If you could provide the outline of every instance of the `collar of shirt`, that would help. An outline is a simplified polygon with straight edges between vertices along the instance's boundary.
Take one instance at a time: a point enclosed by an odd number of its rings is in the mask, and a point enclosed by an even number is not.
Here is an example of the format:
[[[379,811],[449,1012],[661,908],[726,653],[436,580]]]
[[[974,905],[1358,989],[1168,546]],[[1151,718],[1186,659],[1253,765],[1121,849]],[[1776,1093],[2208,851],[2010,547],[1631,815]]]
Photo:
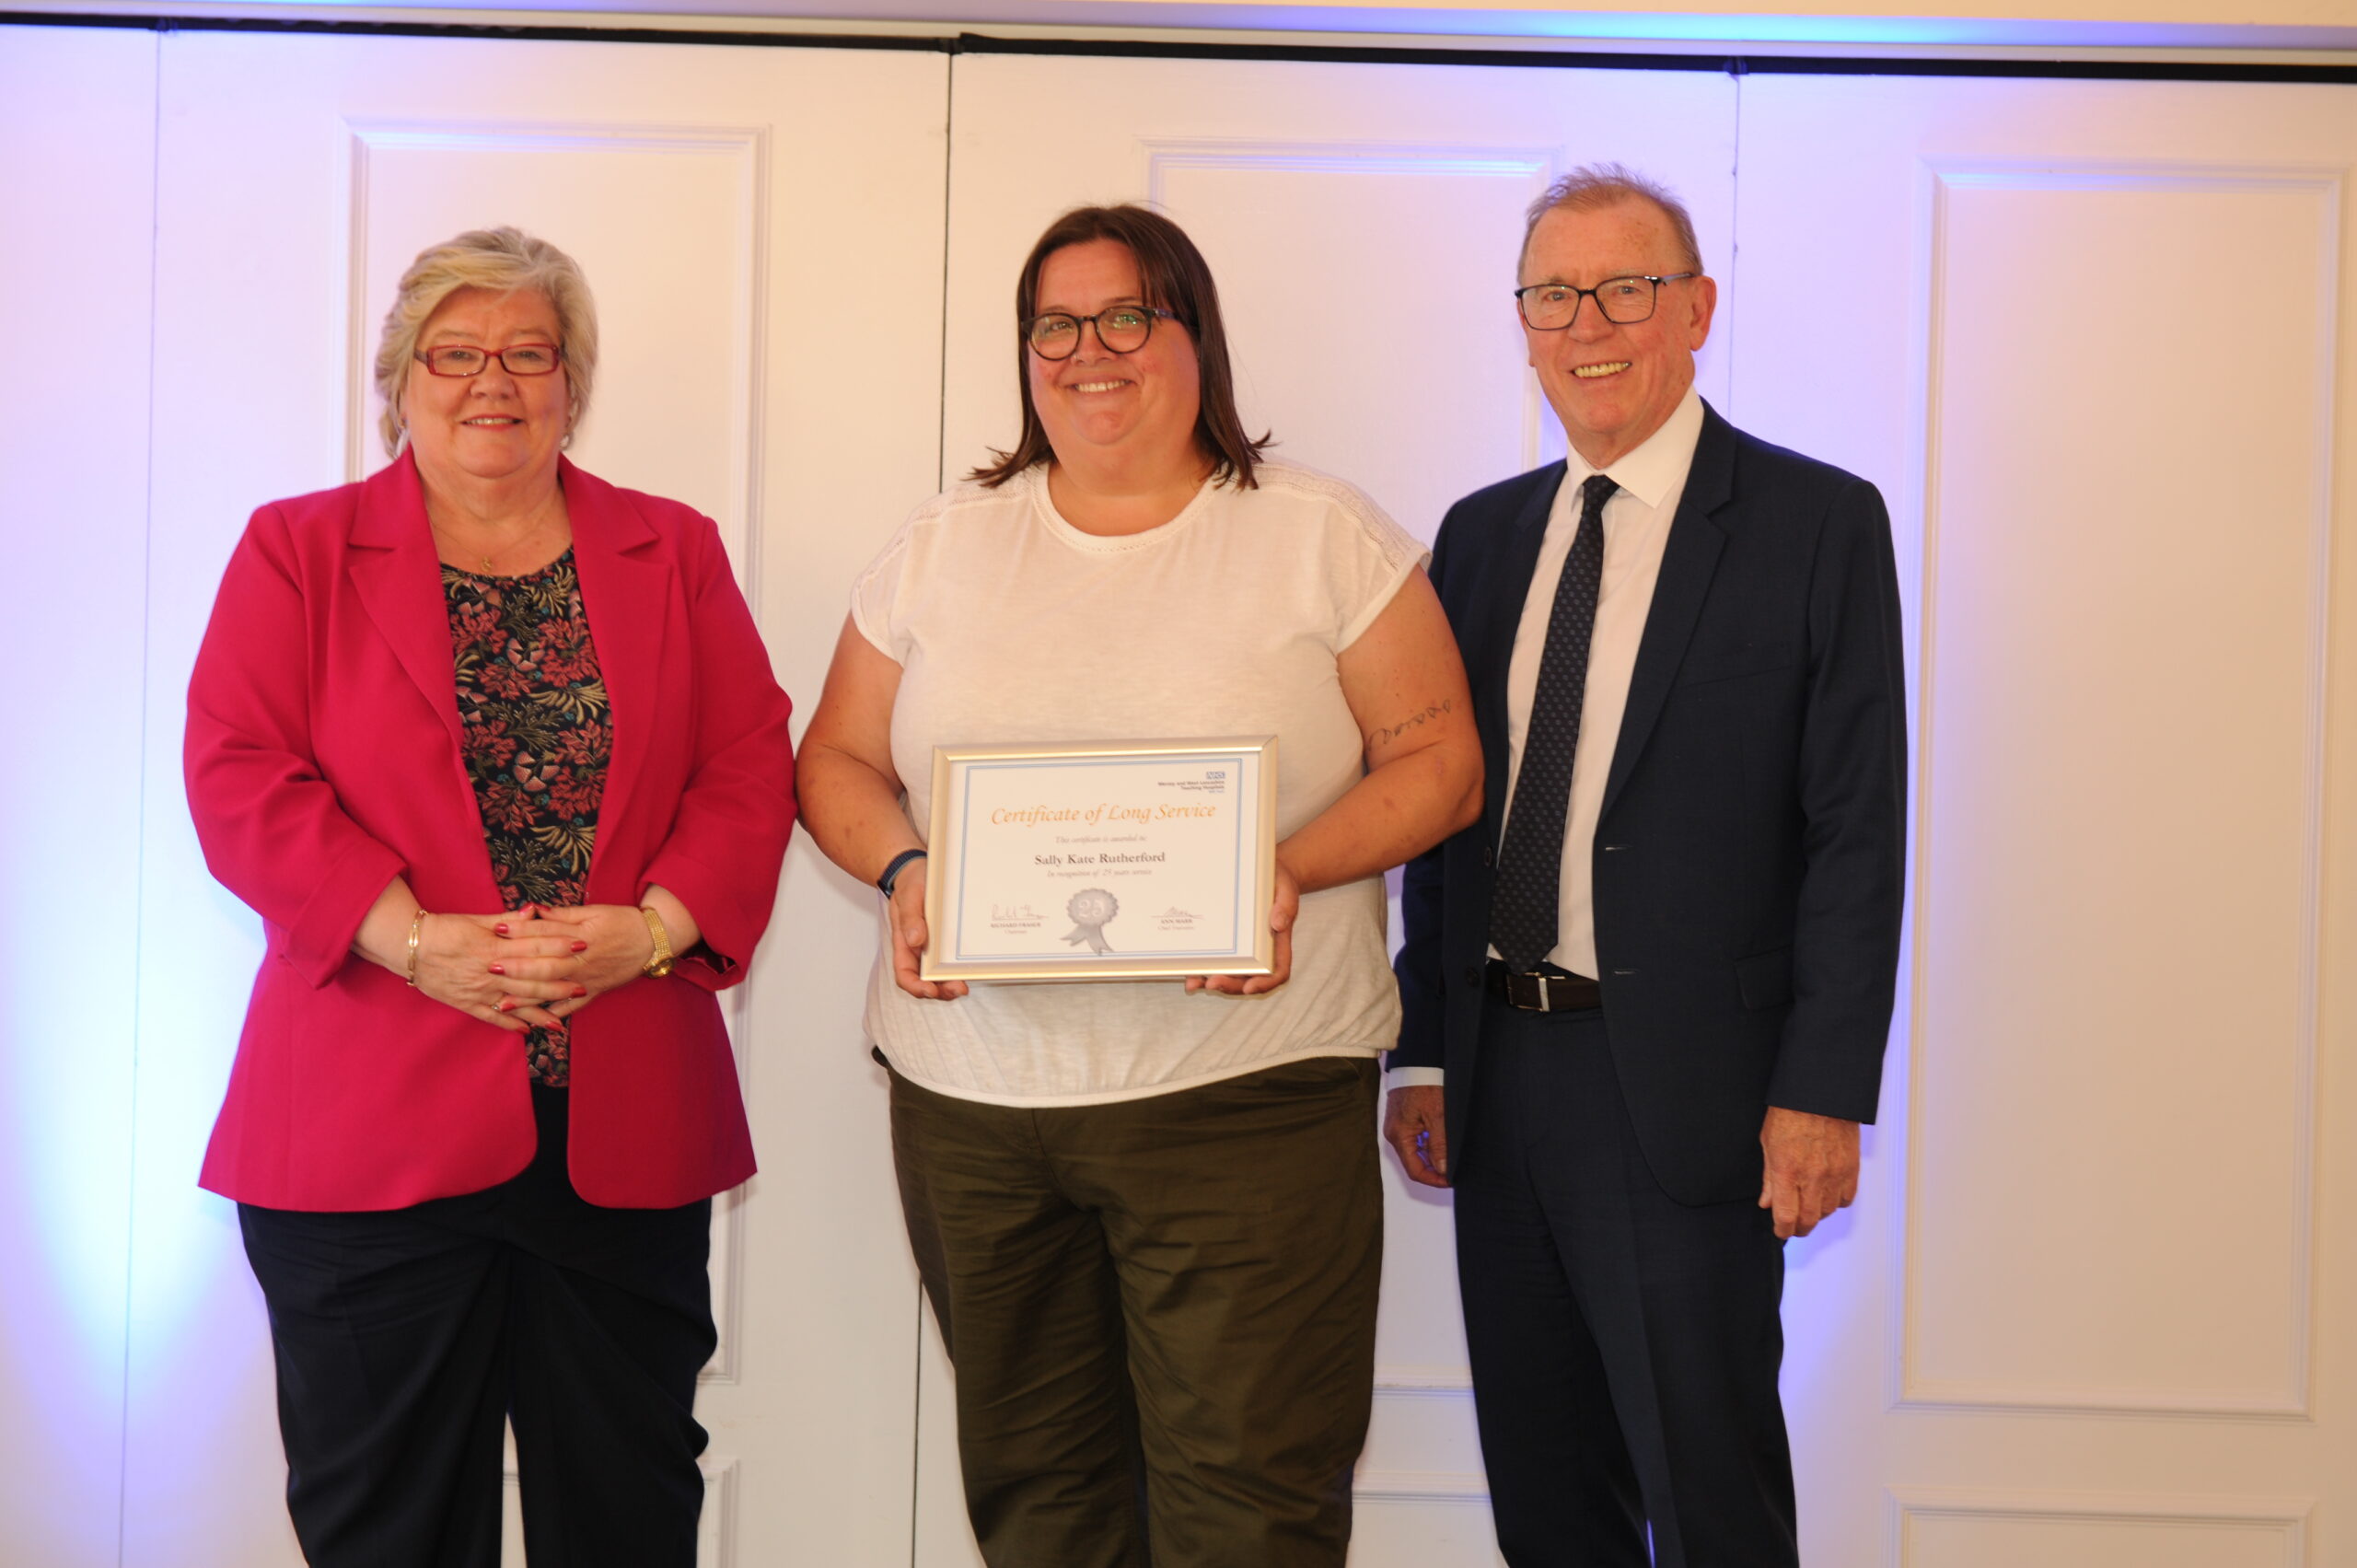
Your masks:
[[[1703,423],[1703,404],[1698,393],[1690,385],[1678,408],[1652,437],[1603,470],[1624,490],[1650,509],[1657,509],[1674,489],[1681,489],[1690,468]],[[1575,494],[1585,481],[1597,471],[1573,447],[1567,453],[1567,469],[1562,489]]]

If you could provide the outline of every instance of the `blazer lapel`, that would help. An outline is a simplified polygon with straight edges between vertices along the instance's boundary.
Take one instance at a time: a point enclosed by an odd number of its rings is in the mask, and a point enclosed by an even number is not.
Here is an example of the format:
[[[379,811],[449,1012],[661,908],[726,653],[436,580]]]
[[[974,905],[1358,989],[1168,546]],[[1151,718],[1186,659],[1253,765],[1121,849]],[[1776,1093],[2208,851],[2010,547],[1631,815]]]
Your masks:
[[[1561,460],[1540,470],[1518,512],[1508,526],[1502,550],[1492,556],[1489,580],[1475,601],[1488,606],[1467,656],[1474,689],[1476,723],[1484,747],[1486,818],[1495,832],[1502,822],[1508,783],[1509,754],[1506,687],[1513,648],[1554,498],[1563,480],[1566,465]]]
[[[421,485],[411,457],[406,452],[364,484],[349,540],[348,575],[367,613],[449,736],[455,757],[462,742],[455,696],[454,653],[436,552],[424,512]]]
[[[601,822],[618,821],[647,756],[661,689],[660,656],[665,634],[672,567],[656,551],[661,537],[620,492],[564,459],[561,469],[584,603],[609,701],[613,737],[611,761],[599,809]],[[614,835],[600,831],[596,845],[600,854]]]
[[[1735,445],[1733,428],[1705,403],[1703,427],[1668,537],[1631,679],[1628,696],[1599,811],[1599,821],[1608,815],[1646,742],[1671,690],[1709,589],[1726,535],[1712,518],[1731,499]]]

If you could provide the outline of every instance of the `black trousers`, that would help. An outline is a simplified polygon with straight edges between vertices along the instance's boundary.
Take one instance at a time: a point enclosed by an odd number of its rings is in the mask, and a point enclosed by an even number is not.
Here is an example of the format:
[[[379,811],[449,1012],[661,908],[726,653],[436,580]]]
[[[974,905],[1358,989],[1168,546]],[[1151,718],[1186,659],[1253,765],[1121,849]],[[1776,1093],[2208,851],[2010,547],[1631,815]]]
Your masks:
[[[1515,1568],[1797,1568],[1790,1453],[1778,1396],[1782,1252],[1769,1214],[1751,1202],[1684,1206],[1660,1191],[1632,1136],[1600,1012],[1536,1016],[1493,1001],[1486,1005],[1466,1154],[1454,1180],[1459,1272],[1480,1432],[1502,1552]]]
[[[707,1280],[710,1200],[659,1211],[595,1208],[574,1193],[566,1174],[567,1091],[534,1087],[539,1151],[523,1174],[485,1191],[379,1213],[303,1213],[239,1205],[248,1256],[266,1299],[273,1342],[290,1512],[307,1560],[317,1568],[496,1568],[500,1558],[503,1422],[512,1419],[519,1463],[527,1555],[536,1568],[691,1568],[703,1486],[696,1464],[706,1436],[691,1414],[697,1376],[716,1343]]]

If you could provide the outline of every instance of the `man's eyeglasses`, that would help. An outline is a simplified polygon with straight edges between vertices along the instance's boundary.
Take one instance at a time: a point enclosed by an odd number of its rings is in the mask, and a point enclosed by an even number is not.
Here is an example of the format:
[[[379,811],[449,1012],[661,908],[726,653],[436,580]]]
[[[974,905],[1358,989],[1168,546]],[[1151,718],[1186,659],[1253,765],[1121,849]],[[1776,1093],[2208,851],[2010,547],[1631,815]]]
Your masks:
[[[1523,321],[1534,331],[1562,331],[1572,327],[1584,298],[1594,297],[1606,321],[1620,325],[1638,324],[1651,318],[1655,309],[1659,286],[1701,275],[1696,272],[1665,275],[1631,275],[1608,278],[1591,289],[1582,289],[1567,284],[1550,283],[1525,286],[1514,292]]]
[[[1150,337],[1155,320],[1176,319],[1171,311],[1142,306],[1114,306],[1089,317],[1060,312],[1042,313],[1022,323],[1023,337],[1032,352],[1047,361],[1061,361],[1072,356],[1079,347],[1083,327],[1093,324],[1101,345],[1110,353],[1130,353],[1143,347]]]
[[[546,343],[520,343],[494,352],[470,345],[445,345],[419,352],[414,356],[433,376],[447,377],[467,377],[482,373],[495,357],[510,376],[521,377],[543,376],[556,371],[563,362],[563,350],[557,345]]]

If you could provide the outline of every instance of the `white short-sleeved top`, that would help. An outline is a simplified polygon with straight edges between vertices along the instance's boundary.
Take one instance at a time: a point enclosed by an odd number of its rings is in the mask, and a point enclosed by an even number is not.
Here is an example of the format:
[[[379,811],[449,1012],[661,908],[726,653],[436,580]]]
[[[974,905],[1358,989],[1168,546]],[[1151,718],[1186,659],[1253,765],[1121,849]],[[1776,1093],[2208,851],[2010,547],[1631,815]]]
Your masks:
[[[1364,776],[1364,738],[1341,692],[1336,658],[1369,626],[1427,552],[1351,485],[1290,463],[1261,461],[1254,490],[1208,482],[1172,521],[1142,534],[1106,539],[1076,530],[1055,512],[1041,464],[994,489],[966,483],[922,505],[862,575],[853,590],[852,618],[863,635],[902,668],[891,724],[892,756],[919,835],[929,823],[933,748],[946,745],[1276,734],[1279,835],[1295,833]],[[902,993],[891,979],[888,931],[881,920],[865,1016],[867,1031],[900,1074],[943,1094],[998,1103],[1087,1104],[1145,1097],[1315,1055],[1374,1055],[1394,1043],[1399,1007],[1387,960],[1383,882],[1375,877],[1306,896],[1295,922],[1291,982],[1260,998],[1186,993],[1178,981],[976,983],[965,999],[930,1002]]]

